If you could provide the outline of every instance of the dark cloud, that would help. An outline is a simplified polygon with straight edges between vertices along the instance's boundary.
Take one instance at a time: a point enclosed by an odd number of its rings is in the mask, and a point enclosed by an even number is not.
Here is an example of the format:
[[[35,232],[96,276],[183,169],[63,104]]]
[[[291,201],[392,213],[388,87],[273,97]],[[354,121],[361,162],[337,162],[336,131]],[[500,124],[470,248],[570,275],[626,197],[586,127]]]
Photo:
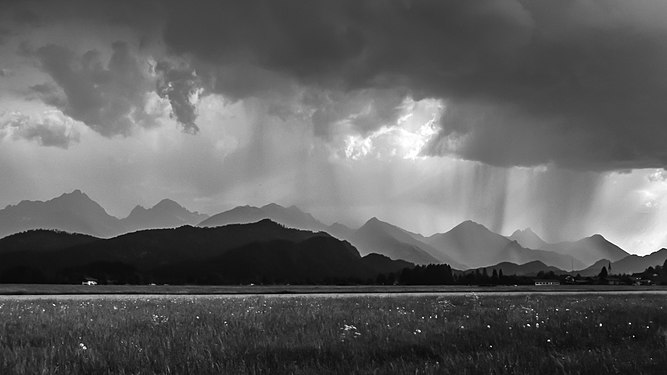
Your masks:
[[[191,69],[178,68],[173,66],[168,62],[163,61],[156,64],[155,70],[158,73],[157,88],[158,95],[169,100],[171,104],[173,116],[181,123],[186,131],[195,133],[199,130],[195,122],[197,116],[195,106],[192,100],[201,86],[198,78],[195,72]]]
[[[24,114],[14,113],[0,118],[0,135],[5,136],[8,132],[15,139],[24,139],[38,142],[41,146],[49,146],[67,149],[71,143],[75,143],[79,141],[79,133],[72,126],[72,121],[61,114],[54,113],[38,118],[32,118]]]
[[[127,136],[139,117],[146,116],[144,110],[145,94],[152,90],[151,81],[147,77],[147,68],[131,53],[127,44],[121,42],[117,42],[112,45],[113,50],[110,59],[104,63],[100,51],[91,50],[79,56],[69,49],[58,45],[47,45],[36,50],[34,54],[39,60],[41,68],[53,79],[59,89],[54,89],[47,84],[33,86],[33,91],[41,97],[45,103],[55,106],[69,116],[84,123],[102,135],[111,136],[121,134]]]
[[[72,118],[81,121],[104,136],[128,135],[134,126],[154,127],[157,114],[147,113],[148,95],[154,93],[169,100],[173,116],[183,127],[186,132],[197,133],[195,105],[190,100],[199,90],[199,80],[192,69],[174,67],[170,62],[162,61],[151,67],[146,58],[137,56],[125,42],[113,42],[110,56],[107,61],[103,57],[103,53],[97,50],[91,50],[79,55],[67,47],[51,44],[32,50],[28,45],[22,44],[24,54],[36,57],[42,70],[55,81],[30,86],[31,93],[45,103],[59,109]]]
[[[234,96],[250,96],[268,88],[251,75],[259,70],[267,77],[285,77],[304,86],[344,93],[372,89],[405,88],[411,96],[443,98],[447,106],[440,135],[423,152],[432,155],[448,154],[498,165],[532,165],[550,163],[578,169],[611,169],[667,166],[667,152],[661,141],[667,138],[667,105],[667,32],[662,22],[667,10],[661,1],[570,1],[566,2],[497,0],[479,1],[285,1],[254,0],[241,2],[223,1],[203,1],[194,6],[184,2],[166,3],[168,18],[163,38],[173,54],[192,56],[197,69],[212,90]],[[316,122],[332,117],[329,110],[314,113]],[[366,129],[374,124],[359,124]]]
[[[484,0],[476,1],[454,0],[388,1],[366,0],[310,0],[184,1],[169,0],[140,2],[71,1],[67,2],[14,2],[13,24],[39,21],[48,25],[87,19],[91,26],[106,24],[133,30],[143,49],[166,47],[167,56],[155,56],[158,83],[136,78],[137,61],[126,47],[118,46],[114,53],[121,69],[101,63],[99,54],[76,55],[64,47],[46,46],[38,54],[45,70],[64,92],[59,97],[43,95],[47,101],[68,100],[58,107],[106,135],[127,133],[131,122],[125,121],[137,93],[154,91],[171,102],[173,115],[187,131],[196,132],[196,110],[191,98],[203,86],[204,94],[219,93],[232,100],[258,96],[278,103],[273,111],[281,116],[310,113],[314,134],[329,139],[336,124],[347,121],[353,130],[363,135],[395,120],[398,106],[405,97],[442,99],[447,111],[441,118],[441,131],[423,150],[424,155],[447,155],[502,166],[552,164],[572,169],[611,170],[667,166],[667,150],[661,145],[667,137],[667,28],[664,22],[667,4],[660,0],[578,0],[564,1]],[[280,96],[294,95],[305,110],[290,108]]]

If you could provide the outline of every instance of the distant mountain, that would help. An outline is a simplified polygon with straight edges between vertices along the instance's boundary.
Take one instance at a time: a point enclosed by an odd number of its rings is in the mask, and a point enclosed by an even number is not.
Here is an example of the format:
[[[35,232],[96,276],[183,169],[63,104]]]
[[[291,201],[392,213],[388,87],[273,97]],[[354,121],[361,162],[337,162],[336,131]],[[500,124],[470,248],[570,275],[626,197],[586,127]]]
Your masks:
[[[633,255],[629,255],[615,262],[611,262],[611,270],[607,269],[609,274],[630,274],[643,272],[645,270],[649,267],[654,267],[658,265],[663,265],[667,257],[667,249],[665,248],[644,256]],[[587,268],[579,271],[574,271],[582,276],[595,276],[599,274],[603,266],[609,268],[610,260],[604,259],[599,261]]]
[[[472,268],[484,267],[502,262],[510,262],[521,264],[537,260],[559,268],[569,268],[574,262],[575,266],[582,264],[570,256],[562,255],[548,251],[527,249],[517,243],[489,230],[482,225],[471,221],[465,221],[447,232],[434,235],[426,239],[429,245],[439,250],[440,254],[449,256],[459,263],[467,264]]]
[[[343,224],[336,222],[328,227],[325,231],[330,234],[337,238],[342,239],[347,239],[351,237],[355,230]]]
[[[518,242],[521,246],[528,248],[535,249],[545,249],[549,244],[543,240],[534,232],[529,228],[527,228],[523,230],[516,230],[508,239]]]
[[[365,260],[351,244],[337,239],[323,232],[312,232],[287,228],[268,219],[249,224],[238,224],[212,228],[202,228],[187,226],[174,229],[158,229],[138,231],[112,238],[86,242],[47,251],[37,251],[27,245],[8,253],[0,253],[0,281],[28,273],[35,279],[47,282],[78,282],[84,275],[120,282],[143,283],[151,282],[170,283],[240,283],[274,282],[289,283],[314,282],[335,282],[339,280],[361,280],[374,279],[377,274],[388,267],[393,269],[403,266],[402,262],[379,262],[373,259]],[[25,244],[36,242],[31,238],[38,232],[27,232],[16,235],[13,241]]]
[[[10,235],[0,239],[0,253],[8,253],[18,251],[29,251],[40,252],[60,250],[70,247],[91,243],[100,239],[87,235],[54,230],[49,230],[37,229]]]
[[[612,261],[620,260],[630,254],[607,240],[602,236],[598,234],[576,241],[570,242],[548,243],[543,240],[529,228],[526,229],[515,231],[508,239],[517,241],[522,246],[533,249],[539,249],[554,252],[562,255],[571,256],[577,259],[584,265],[591,265],[601,259],[609,259]],[[565,269],[572,269],[570,265]]]
[[[455,268],[467,268],[462,264],[457,262],[445,254],[439,254],[438,251],[430,246],[417,240],[408,232],[398,227],[382,221],[374,217],[369,220],[349,237],[349,241],[357,247],[361,254],[378,253],[386,256],[392,259],[400,259],[419,265],[446,263]],[[437,258],[432,254],[438,254]]]
[[[198,213],[189,211],[174,200],[164,199],[152,207],[147,209],[141,206],[136,206],[127,217],[121,220],[127,232],[143,229],[170,228],[186,225],[195,225],[208,218],[208,215]]]
[[[498,264],[486,267],[488,273],[491,274],[492,270],[502,271],[504,276],[516,275],[519,276],[535,276],[541,271],[546,273],[552,271],[556,274],[564,274],[566,272],[556,267],[546,265],[546,264],[540,261],[534,261],[522,264],[518,264],[509,262],[502,262]]]
[[[211,227],[234,224],[252,223],[264,219],[268,219],[291,228],[295,228],[307,230],[321,231],[325,230],[329,227],[322,223],[309,214],[302,211],[295,206],[285,207],[273,203],[261,207],[245,206],[240,206],[232,209],[212,216],[197,225],[201,227]]]
[[[549,244],[542,249],[556,252],[560,254],[572,256],[582,261],[585,265],[589,265],[601,259],[608,259],[613,262],[624,258],[631,254],[605,239],[602,235],[597,234],[574,242],[562,242],[553,244]]]
[[[79,190],[74,191],[47,201],[22,201],[16,205],[10,205],[0,211],[0,237],[32,229],[56,229],[69,232],[81,233],[99,237],[110,237],[124,231],[124,227],[120,220],[108,214],[101,206]]]

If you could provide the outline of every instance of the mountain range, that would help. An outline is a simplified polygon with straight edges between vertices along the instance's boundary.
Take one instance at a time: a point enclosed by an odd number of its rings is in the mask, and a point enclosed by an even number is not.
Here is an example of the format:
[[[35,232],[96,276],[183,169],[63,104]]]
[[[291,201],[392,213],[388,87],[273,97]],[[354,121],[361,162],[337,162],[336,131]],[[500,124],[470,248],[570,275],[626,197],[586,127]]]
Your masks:
[[[355,230],[337,222],[329,226],[295,206],[287,207],[272,203],[261,207],[242,206],[211,216],[190,211],[172,200],[164,199],[151,208],[135,207],[126,218],[119,219],[110,215],[97,203],[79,189],[47,201],[23,201],[0,210],[0,237],[7,236],[0,244],[0,254],[10,252],[18,246],[17,241],[33,241],[44,246],[38,251],[47,251],[49,246],[57,248],[62,237],[51,231],[34,231],[38,229],[53,229],[80,234],[70,239],[87,246],[100,239],[111,238],[139,251],[144,248],[145,243],[134,241],[148,236],[131,237],[130,232],[142,232],[146,229],[173,228],[194,225],[201,229],[209,229],[232,224],[253,223],[267,219],[287,227],[314,232],[325,232],[349,243],[362,256],[377,253],[394,260],[402,260],[411,264],[424,265],[434,263],[446,263],[459,270],[489,267],[505,262],[521,265],[536,262],[563,270],[578,270],[599,273],[597,261],[604,260],[614,266],[614,271],[628,270],[639,272],[638,268],[646,262],[661,264],[658,252],[646,257],[631,255],[598,234],[572,242],[547,243],[530,229],[518,230],[508,237],[495,233],[482,225],[471,221],[465,221],[446,232],[426,236],[408,231],[374,217]],[[173,241],[198,252],[201,245],[197,237],[187,237],[190,242],[184,242],[173,236]],[[10,234],[31,230],[31,236],[15,237]],[[189,231],[179,228],[178,235],[185,235]],[[152,260],[159,262],[162,254]],[[94,246],[102,246],[102,242],[96,242]],[[254,251],[263,251],[256,247]]]
[[[529,228],[522,230],[516,230],[508,239],[516,241],[522,245],[527,247],[546,250],[560,254],[573,257],[580,261],[580,264],[576,264],[571,268],[567,267],[563,269],[571,269],[580,268],[581,264],[585,265],[589,265],[601,259],[607,259],[613,261],[617,261],[631,254],[605,239],[602,235],[597,234],[577,241],[570,242],[548,243],[543,240]]]
[[[563,255],[549,251],[524,248],[518,243],[491,231],[482,225],[471,221],[465,221],[447,232],[435,234],[423,240],[433,247],[440,250],[441,254],[450,254],[457,262],[465,264],[470,268],[484,267],[502,262],[524,263],[537,260],[559,268],[569,267],[574,262],[581,263],[571,256]]]
[[[204,220],[209,216],[189,211],[172,200],[164,199],[154,206],[147,209],[137,205],[126,218],[120,219],[108,214],[105,209],[87,195],[79,190],[75,190],[47,201],[22,201],[16,205],[10,205],[0,211],[0,237],[32,229],[54,229],[106,238],[141,229],[162,228],[176,227],[188,224],[194,225]]]
[[[663,265],[667,257],[667,249],[663,248],[645,256],[641,256],[632,254],[625,257],[614,262],[608,259],[601,259],[594,264],[587,268],[576,272],[583,276],[594,276],[599,274],[603,266],[608,268],[608,272],[611,274],[630,274],[643,271],[649,267],[654,267],[657,265]]]

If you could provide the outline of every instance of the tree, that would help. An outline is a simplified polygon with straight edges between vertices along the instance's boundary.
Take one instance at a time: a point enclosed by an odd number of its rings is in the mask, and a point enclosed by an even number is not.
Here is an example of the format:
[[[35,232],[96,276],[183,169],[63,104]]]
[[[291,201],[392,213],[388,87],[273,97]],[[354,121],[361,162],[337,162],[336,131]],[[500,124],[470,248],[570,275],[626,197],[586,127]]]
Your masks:
[[[603,266],[600,273],[599,273],[598,277],[601,279],[606,279],[608,275],[607,268],[604,266]]]

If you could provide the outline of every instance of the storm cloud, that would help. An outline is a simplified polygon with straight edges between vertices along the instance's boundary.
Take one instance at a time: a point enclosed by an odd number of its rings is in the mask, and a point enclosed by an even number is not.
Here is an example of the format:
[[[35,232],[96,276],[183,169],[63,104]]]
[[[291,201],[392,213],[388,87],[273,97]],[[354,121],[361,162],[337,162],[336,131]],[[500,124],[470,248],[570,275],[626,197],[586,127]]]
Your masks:
[[[152,88],[146,72],[148,67],[142,67],[140,62],[132,55],[126,43],[116,41],[112,47],[113,52],[108,62],[104,62],[101,53],[96,50],[90,50],[80,56],[68,48],[52,44],[38,48],[34,53],[38,60],[43,71],[51,77],[57,86],[46,83],[32,86],[33,91],[46,103],[59,109],[72,118],[82,122],[101,134],[107,136],[119,134],[127,135],[141,116],[148,116],[144,111],[145,96]]]
[[[664,22],[667,4],[659,0],[581,0],[561,1],[483,0],[479,1],[447,0],[399,1],[349,0],[274,1],[268,0],[228,1],[203,0],[194,2],[170,1],[140,3],[123,1],[98,5],[74,1],[53,6],[46,2],[14,3],[13,22],[25,26],[18,15],[29,14],[42,25],[87,18],[91,24],[118,27],[139,42],[145,56],[136,56],[121,37],[114,43],[111,57],[105,60],[99,50],[78,54],[68,47],[52,44],[37,48],[35,54],[43,70],[51,76],[57,87],[51,93],[37,92],[43,100],[104,135],[128,134],[142,114],[147,94],[155,94],[170,102],[172,115],[189,133],[197,133],[196,97],[219,93],[231,101],[262,97],[277,116],[308,116],[315,135],[329,141],[343,130],[365,137],[384,126],[396,125],[398,108],[405,99],[435,98],[444,104],[438,132],[422,150],[422,155],[461,158],[498,166],[553,165],[570,169],[599,171],[667,167],[667,151],[660,142],[667,137],[667,27]],[[146,65],[151,64],[155,77],[146,77]]]
[[[450,155],[500,166],[554,164],[570,168],[602,170],[667,166],[667,152],[660,140],[666,138],[667,100],[667,31],[661,17],[667,5],[660,1],[442,1],[281,1],[255,0],[240,2],[201,1],[194,5],[177,1],[166,4],[168,18],[164,31],[164,40],[174,54],[190,56],[212,91],[234,96],[252,96],[268,89],[251,76],[259,70],[267,77],[282,77],[305,87],[322,89],[343,94],[360,90],[400,89],[413,98],[432,97],[442,99],[446,104],[440,132],[423,151],[426,155]],[[328,115],[319,111],[315,113],[315,124]],[[236,71],[232,78],[225,72]]]

